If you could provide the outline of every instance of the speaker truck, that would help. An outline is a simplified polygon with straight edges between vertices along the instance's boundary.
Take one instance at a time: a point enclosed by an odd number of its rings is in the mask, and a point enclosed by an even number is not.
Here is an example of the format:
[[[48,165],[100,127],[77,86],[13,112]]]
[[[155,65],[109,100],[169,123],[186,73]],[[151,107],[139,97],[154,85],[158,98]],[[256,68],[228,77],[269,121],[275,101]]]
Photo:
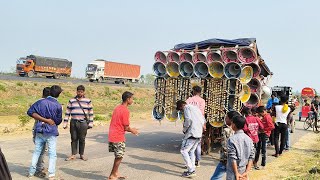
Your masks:
[[[61,77],[61,76],[66,77],[71,77],[72,62],[66,59],[38,56],[34,55],[30,55],[28,56],[19,58],[16,63],[16,73],[20,76],[24,77],[25,76],[29,77],[40,76],[45,76],[48,78],[53,78],[57,79]]]
[[[86,78],[91,82],[102,82],[106,80],[110,80],[115,82],[117,84],[124,84],[128,82],[137,82],[140,78],[140,65],[127,64],[123,63],[113,62],[100,59],[96,60],[95,60],[87,65],[86,72]]]

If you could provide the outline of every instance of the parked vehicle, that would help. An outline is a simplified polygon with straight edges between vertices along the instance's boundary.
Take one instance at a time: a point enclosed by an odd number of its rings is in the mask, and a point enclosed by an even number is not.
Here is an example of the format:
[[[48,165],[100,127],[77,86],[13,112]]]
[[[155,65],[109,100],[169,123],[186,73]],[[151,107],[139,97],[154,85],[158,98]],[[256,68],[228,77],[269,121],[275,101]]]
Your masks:
[[[60,78],[62,76],[66,77],[70,77],[71,73],[72,66],[72,62],[66,59],[47,57],[31,55],[29,55],[29,56],[18,59],[16,65],[16,71],[18,75],[23,76],[31,77],[38,76],[45,76],[48,78],[52,78],[52,77],[56,79]]]
[[[127,64],[115,62],[108,61],[100,59],[98,59],[88,64],[86,70],[86,78],[88,78],[90,82],[95,82],[93,81],[102,82],[105,80],[111,80],[115,82],[117,84],[124,84],[127,82],[136,82],[139,80],[140,76],[140,67],[139,65]]]

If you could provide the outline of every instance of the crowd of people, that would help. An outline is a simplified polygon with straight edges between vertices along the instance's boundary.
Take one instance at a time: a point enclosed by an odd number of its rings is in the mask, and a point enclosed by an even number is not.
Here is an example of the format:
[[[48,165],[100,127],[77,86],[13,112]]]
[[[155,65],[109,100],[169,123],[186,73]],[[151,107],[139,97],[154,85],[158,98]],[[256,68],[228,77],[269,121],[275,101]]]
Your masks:
[[[290,146],[290,126],[293,121],[293,116],[294,106],[288,106],[288,96],[282,96],[278,99],[276,94],[273,94],[266,105],[252,108],[243,107],[241,112],[234,111],[230,110],[226,115],[225,122],[222,133],[220,156],[220,160],[210,180],[222,179],[225,174],[228,179],[248,179],[248,173],[253,167],[256,171],[265,167],[267,158],[266,149],[268,145],[275,148],[274,158],[282,155],[284,151],[289,150]],[[49,161],[48,173],[49,179],[59,179],[56,175],[56,162],[57,156],[56,148],[58,132],[58,125],[62,123],[65,130],[70,125],[71,145],[71,155],[64,160],[69,161],[75,160],[78,153],[83,161],[89,160],[84,154],[85,150],[85,139],[87,134],[87,130],[93,127],[93,107],[90,99],[85,97],[85,87],[81,85],[77,87],[75,97],[69,100],[65,113],[64,121],[62,117],[63,109],[61,105],[57,100],[62,90],[61,86],[53,85],[55,86],[43,88],[43,97],[32,105],[27,112],[28,115],[35,119],[33,131],[33,140],[35,147],[32,158],[32,162],[29,170],[28,177],[46,177],[46,172],[43,162],[44,151],[48,151]],[[184,137],[182,142],[180,151],[184,161],[187,170],[181,174],[184,177],[191,177],[196,176],[196,168],[200,167],[201,155],[201,144],[203,134],[206,130],[205,107],[205,100],[201,98],[202,89],[198,86],[193,86],[193,96],[184,101],[178,101],[176,107],[178,111],[183,111],[183,129]],[[114,108],[110,124],[108,137],[109,145],[109,152],[113,152],[115,157],[113,167],[108,179],[125,179],[125,176],[121,176],[119,172],[119,167],[124,156],[126,144],[125,133],[130,132],[134,135],[139,135],[139,130],[130,126],[130,113],[128,108],[133,102],[133,93],[127,91],[122,94],[122,103]],[[316,111],[318,106],[313,102],[313,110]],[[11,179],[9,172],[5,177]],[[259,166],[260,155],[261,153],[261,166]],[[7,164],[3,164],[3,168],[5,166],[8,172]]]

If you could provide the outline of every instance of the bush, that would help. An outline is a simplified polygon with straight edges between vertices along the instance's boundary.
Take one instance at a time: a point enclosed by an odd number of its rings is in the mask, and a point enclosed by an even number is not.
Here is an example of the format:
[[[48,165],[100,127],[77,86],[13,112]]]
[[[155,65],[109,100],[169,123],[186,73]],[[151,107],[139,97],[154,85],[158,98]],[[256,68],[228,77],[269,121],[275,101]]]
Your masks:
[[[101,115],[95,115],[94,117],[94,121],[105,121],[106,119],[107,118]]]
[[[22,114],[18,116],[19,122],[20,120],[20,125],[23,127],[24,126],[28,123],[29,123],[32,118],[31,117],[27,115]]]
[[[34,83],[34,86],[38,86],[38,83]]]
[[[23,87],[23,83],[21,82],[17,82],[16,85],[21,87],[22,85]]]
[[[4,85],[0,84],[0,91],[6,92],[6,87]]]
[[[105,96],[110,97],[111,96],[111,92],[109,87],[105,87]]]

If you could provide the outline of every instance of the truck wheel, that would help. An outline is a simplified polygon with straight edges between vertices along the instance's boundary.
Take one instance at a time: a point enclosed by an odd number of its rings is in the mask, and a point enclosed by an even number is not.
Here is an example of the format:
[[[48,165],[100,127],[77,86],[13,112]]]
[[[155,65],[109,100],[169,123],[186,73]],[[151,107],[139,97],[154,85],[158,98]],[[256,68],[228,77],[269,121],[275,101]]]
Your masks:
[[[95,80],[89,79],[89,82],[93,82]]]
[[[55,79],[59,79],[60,78],[60,74],[54,74],[53,77]]]
[[[34,71],[29,71],[27,74],[28,77],[34,77],[35,74]]]
[[[102,83],[103,79],[101,76],[97,81],[97,82]]]
[[[20,77],[25,77],[25,74],[19,74]]]
[[[115,81],[115,84],[120,84],[120,81]]]

